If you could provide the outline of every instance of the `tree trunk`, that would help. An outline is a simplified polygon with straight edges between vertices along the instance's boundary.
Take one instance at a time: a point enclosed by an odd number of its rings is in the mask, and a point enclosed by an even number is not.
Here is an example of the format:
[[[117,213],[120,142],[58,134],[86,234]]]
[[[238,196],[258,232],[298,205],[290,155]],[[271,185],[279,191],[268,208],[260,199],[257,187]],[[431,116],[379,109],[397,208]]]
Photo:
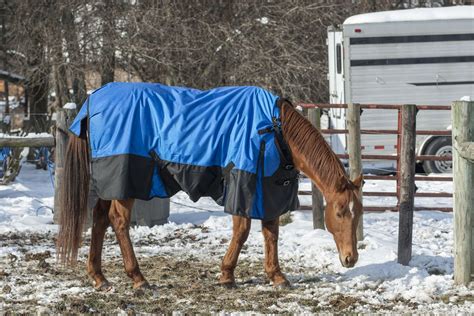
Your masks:
[[[83,70],[84,64],[81,58],[80,48],[75,24],[74,23],[74,16],[70,8],[63,8],[62,17],[62,22],[68,55],[70,60],[72,77],[73,101],[80,106],[81,106],[87,97],[86,85],[85,82],[85,75]]]
[[[103,4],[100,9],[103,22],[102,27],[102,41],[103,43],[101,60],[101,84],[104,85],[110,82],[114,82],[115,56],[115,40],[114,31],[115,27],[114,14],[109,12],[110,9],[113,8],[113,4],[111,0],[106,0]]]
[[[30,112],[30,120],[31,124],[30,129],[33,131],[38,133],[47,131],[47,122],[48,98],[49,82],[45,77],[43,80],[35,82],[29,86]]]
[[[28,63],[30,68],[34,70],[29,78],[28,77],[29,83],[28,90],[29,94],[30,110],[30,125],[29,129],[38,133],[47,131],[48,94],[49,90],[49,83],[48,76],[44,75],[49,73],[49,67],[45,60],[45,54],[44,52],[45,48],[44,43],[37,38],[32,40],[32,46],[36,48],[37,52],[36,56],[31,56]]]
[[[56,101],[56,106],[61,109],[64,105],[64,104],[70,101],[70,97],[68,89],[68,78],[66,70],[64,58],[61,45],[59,44],[51,47],[54,60],[53,73],[55,85]],[[62,38],[60,30],[58,30],[58,34],[59,38]]]

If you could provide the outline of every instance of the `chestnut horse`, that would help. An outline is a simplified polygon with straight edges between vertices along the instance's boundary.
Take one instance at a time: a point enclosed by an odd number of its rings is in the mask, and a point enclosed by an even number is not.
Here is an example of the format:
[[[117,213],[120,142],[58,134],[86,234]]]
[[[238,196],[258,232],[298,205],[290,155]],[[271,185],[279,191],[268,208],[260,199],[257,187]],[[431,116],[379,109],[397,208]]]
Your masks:
[[[353,181],[348,178],[342,164],[316,128],[295,110],[291,104],[285,101],[281,107],[281,117],[283,137],[290,149],[295,167],[308,176],[321,191],[326,199],[325,218],[326,228],[332,233],[338,250],[341,263],[344,267],[352,267],[358,259],[356,232],[357,225],[362,212],[362,207],[359,197],[359,190],[362,184],[362,175]],[[64,263],[75,264],[87,215],[87,208],[89,177],[89,154],[86,136],[77,137],[71,135],[66,154],[64,192],[60,199],[61,203],[60,228],[57,242],[59,259]],[[109,224],[114,229],[122,254],[126,273],[133,280],[133,289],[146,289],[151,287],[141,272],[135,255],[129,232],[133,199],[108,201],[99,199],[93,210],[93,223],[90,250],[87,265],[88,274],[94,280],[95,288],[99,290],[107,290],[111,288],[101,269],[101,258],[104,236]],[[235,286],[234,272],[240,252],[249,234],[251,219],[233,215],[233,235],[227,252],[222,261],[220,283],[228,287]],[[265,251],[264,268],[269,278],[275,286],[288,286],[289,282],[280,269],[278,258],[279,219],[268,221],[262,221],[262,229]]]

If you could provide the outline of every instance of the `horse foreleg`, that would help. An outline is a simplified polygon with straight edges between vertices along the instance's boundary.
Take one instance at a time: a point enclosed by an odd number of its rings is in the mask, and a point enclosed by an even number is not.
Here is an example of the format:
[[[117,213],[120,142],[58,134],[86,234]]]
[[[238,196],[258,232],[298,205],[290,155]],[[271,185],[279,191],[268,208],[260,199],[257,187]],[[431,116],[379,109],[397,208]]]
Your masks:
[[[109,283],[104,276],[101,269],[101,258],[104,238],[106,230],[110,223],[108,216],[109,209],[111,204],[110,201],[106,201],[99,199],[93,210],[93,221],[91,242],[87,267],[88,273],[89,275],[94,281],[95,288],[99,290],[109,290],[111,287]]]
[[[265,255],[264,268],[266,272],[268,277],[272,282],[274,286],[281,286],[285,287],[291,284],[289,282],[281,271],[279,264],[278,255],[278,248],[279,226],[279,218],[269,221],[262,221],[262,232],[264,237],[265,251]]]
[[[109,217],[117,238],[121,251],[124,263],[126,273],[133,281],[133,289],[151,287],[141,273],[133,248],[129,233],[131,214],[134,201],[133,199],[128,199],[126,200],[113,200],[109,213]]]
[[[238,216],[233,216],[233,236],[226,254],[223,259],[221,266],[221,272],[220,283],[228,287],[234,287],[235,285],[234,271],[237,264],[239,254],[244,244],[248,237],[251,225],[251,219]]]

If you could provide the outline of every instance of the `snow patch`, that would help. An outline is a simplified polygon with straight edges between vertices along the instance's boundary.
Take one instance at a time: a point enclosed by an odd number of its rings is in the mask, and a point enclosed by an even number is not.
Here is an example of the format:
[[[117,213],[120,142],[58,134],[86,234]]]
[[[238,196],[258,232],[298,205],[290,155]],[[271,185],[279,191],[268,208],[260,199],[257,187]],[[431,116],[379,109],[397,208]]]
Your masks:
[[[77,108],[76,104],[72,102],[67,102],[69,103],[64,104],[63,108],[66,109],[75,109]]]
[[[267,24],[269,23],[269,18],[265,17],[261,17],[263,18],[257,18],[256,20],[262,24],[266,25]]]

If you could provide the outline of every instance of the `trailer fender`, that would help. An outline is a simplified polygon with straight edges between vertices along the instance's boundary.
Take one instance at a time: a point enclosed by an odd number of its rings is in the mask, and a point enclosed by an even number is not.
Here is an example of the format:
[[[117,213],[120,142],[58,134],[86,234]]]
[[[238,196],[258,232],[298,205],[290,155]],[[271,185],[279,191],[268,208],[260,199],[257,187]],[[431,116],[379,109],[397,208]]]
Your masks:
[[[430,135],[432,136],[427,136],[417,150],[417,155],[421,155],[425,154],[427,148],[432,142],[438,138],[447,137],[449,138],[451,136],[440,136]],[[418,161],[416,162],[421,162],[419,161]],[[449,127],[448,129],[450,129]]]
[[[435,136],[431,135],[432,136],[427,136],[424,140],[422,144],[418,147],[417,154],[418,155],[423,155],[426,150],[426,149],[432,141],[434,141],[435,138],[439,136]]]

